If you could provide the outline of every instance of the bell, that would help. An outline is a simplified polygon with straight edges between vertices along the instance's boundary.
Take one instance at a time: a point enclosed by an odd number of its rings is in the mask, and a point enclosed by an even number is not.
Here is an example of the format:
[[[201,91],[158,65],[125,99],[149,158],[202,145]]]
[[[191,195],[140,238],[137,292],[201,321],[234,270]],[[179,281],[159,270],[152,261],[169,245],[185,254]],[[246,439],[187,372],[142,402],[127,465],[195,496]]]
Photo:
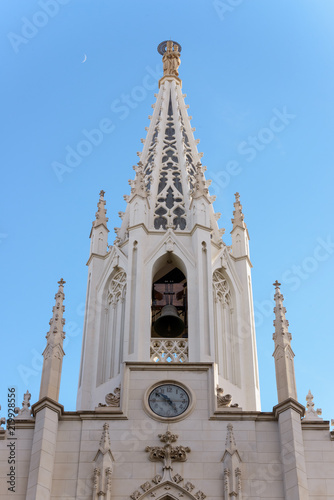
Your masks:
[[[184,323],[182,319],[178,315],[176,307],[173,305],[165,305],[162,310],[160,316],[154,323],[154,329],[159,336],[164,337],[177,337],[183,332],[184,328]]]

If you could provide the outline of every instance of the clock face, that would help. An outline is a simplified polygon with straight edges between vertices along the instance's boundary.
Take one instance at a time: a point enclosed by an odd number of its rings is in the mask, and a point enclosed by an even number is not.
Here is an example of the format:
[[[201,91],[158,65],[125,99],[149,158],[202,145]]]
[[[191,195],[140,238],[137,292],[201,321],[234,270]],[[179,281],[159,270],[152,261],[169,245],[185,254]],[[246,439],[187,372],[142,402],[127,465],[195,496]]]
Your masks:
[[[153,389],[149,395],[148,400],[149,406],[152,411],[159,416],[169,418],[178,416],[185,412],[189,405],[190,401],[188,393],[181,387],[175,384],[162,384]]]

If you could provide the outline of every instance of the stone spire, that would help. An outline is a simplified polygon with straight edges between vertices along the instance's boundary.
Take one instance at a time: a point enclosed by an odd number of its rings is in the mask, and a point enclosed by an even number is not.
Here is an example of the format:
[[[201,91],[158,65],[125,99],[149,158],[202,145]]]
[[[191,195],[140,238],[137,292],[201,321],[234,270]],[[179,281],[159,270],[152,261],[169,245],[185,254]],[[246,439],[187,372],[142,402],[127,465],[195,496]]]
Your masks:
[[[97,205],[98,209],[95,215],[96,217],[92,224],[93,228],[97,228],[98,226],[103,225],[108,230],[107,225],[108,219],[106,216],[107,211],[106,210],[105,206],[106,202],[104,198],[105,191],[101,190],[99,196],[99,201]]]
[[[234,218],[231,219],[233,226],[233,230],[237,227],[242,227],[240,228],[246,229],[246,225],[244,222],[244,215],[242,211],[242,206],[240,202],[240,195],[237,191],[235,194],[234,210],[233,215]]]
[[[97,205],[98,209],[95,215],[95,219],[92,224],[92,227],[90,235],[91,241],[91,254],[101,255],[105,255],[107,251],[108,235],[109,231],[107,225],[108,219],[106,216],[106,210],[105,206],[106,202],[104,198],[105,191],[101,190],[100,193],[99,201]]]
[[[53,400],[58,402],[62,367],[62,361],[65,354],[63,348],[63,341],[65,337],[65,333],[63,329],[65,322],[63,315],[65,308],[63,302],[65,297],[64,292],[64,287],[65,281],[62,279],[58,282],[59,288],[55,296],[56,305],[53,308],[53,315],[49,323],[50,325],[50,329],[46,336],[47,341],[47,345],[43,353],[44,360],[43,365],[40,392],[39,398],[49,397]]]
[[[240,202],[240,196],[238,192],[235,195],[233,218],[231,219],[233,226],[231,233],[232,237],[232,253],[234,257],[242,257],[249,256],[249,236],[248,232],[247,227],[244,221],[244,215],[242,211],[242,206]]]
[[[160,81],[160,88],[156,103],[152,105],[154,110],[153,115],[149,116],[150,122],[142,152],[138,152],[139,160],[136,170],[136,178],[129,181],[131,188],[131,194],[125,196],[128,206],[122,220],[122,227],[116,231],[120,243],[126,240],[128,229],[141,222],[150,230],[164,231],[170,228],[174,230],[191,232],[196,224],[204,226],[212,232],[213,241],[217,243],[221,242],[221,234],[217,222],[218,217],[214,212],[212,204],[215,198],[209,195],[208,188],[210,182],[205,179],[204,172],[206,168],[201,161],[203,154],[198,152],[197,145],[199,141],[195,140],[187,110],[188,106],[184,102],[185,95],[181,90],[181,81],[178,77],[178,67],[180,63],[181,46],[173,41],[161,42],[158,48],[159,53],[163,56],[164,74]],[[143,199],[145,192],[147,199]]]
[[[276,304],[274,309],[275,317],[274,323],[275,331],[273,335],[273,339],[275,342],[275,349],[273,355],[275,362],[276,378],[278,398],[278,404],[289,398],[297,399],[294,365],[294,354],[291,347],[291,341],[292,337],[288,330],[289,323],[285,316],[286,309],[283,305],[284,298],[280,291],[280,284],[277,280],[274,284],[275,291],[274,299]]]

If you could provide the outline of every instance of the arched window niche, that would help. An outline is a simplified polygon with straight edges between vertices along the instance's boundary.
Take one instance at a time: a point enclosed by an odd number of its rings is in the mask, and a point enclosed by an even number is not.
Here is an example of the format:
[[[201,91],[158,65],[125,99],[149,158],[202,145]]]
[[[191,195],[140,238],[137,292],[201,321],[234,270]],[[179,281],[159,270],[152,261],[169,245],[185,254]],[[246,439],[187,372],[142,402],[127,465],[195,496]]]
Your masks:
[[[103,297],[103,306],[101,318],[99,346],[99,358],[97,376],[97,386],[119,375],[122,358],[123,341],[125,310],[126,286],[127,277],[124,269],[117,268],[110,277],[104,290]]]
[[[151,292],[151,361],[158,362],[184,362],[188,360],[188,320],[187,285],[186,270],[184,264],[176,256],[168,254],[160,258],[154,267],[153,274]]]
[[[240,387],[240,357],[237,330],[237,319],[235,307],[235,296],[233,287],[224,270],[225,269],[216,269],[213,273],[212,281],[213,285],[214,311],[214,322],[215,334],[217,345],[217,349],[219,372],[225,379]]]

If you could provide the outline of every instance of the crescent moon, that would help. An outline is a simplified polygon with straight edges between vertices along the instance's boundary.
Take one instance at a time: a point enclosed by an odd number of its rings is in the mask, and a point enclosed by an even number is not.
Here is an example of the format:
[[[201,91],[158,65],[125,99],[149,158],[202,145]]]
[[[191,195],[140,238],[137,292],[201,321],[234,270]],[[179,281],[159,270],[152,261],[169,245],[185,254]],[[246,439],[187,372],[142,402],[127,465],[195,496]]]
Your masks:
[[[85,63],[87,59],[87,55],[85,53],[84,55],[84,61],[83,59],[82,63]]]

